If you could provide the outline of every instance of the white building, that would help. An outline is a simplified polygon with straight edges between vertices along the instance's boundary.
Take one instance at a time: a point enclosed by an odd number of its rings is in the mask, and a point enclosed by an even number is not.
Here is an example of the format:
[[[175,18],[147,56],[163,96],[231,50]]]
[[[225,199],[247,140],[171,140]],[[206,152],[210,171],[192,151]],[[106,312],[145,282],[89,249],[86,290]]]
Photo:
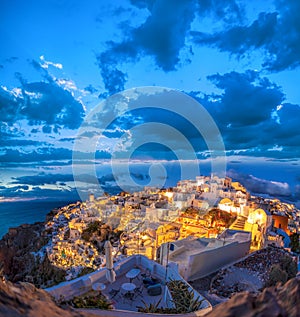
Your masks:
[[[177,263],[179,272],[184,279],[190,281],[206,276],[216,271],[226,265],[238,260],[249,253],[251,241],[251,233],[249,232],[227,229],[217,238],[203,238],[189,237],[185,239],[175,241],[171,243],[166,243],[161,246],[160,251],[160,262],[165,265],[168,258],[168,261]]]

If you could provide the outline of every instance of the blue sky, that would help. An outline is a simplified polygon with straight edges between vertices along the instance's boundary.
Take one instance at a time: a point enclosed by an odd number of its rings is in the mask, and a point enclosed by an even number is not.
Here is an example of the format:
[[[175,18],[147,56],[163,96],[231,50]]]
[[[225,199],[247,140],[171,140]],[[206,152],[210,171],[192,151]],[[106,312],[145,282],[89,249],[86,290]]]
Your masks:
[[[165,111],[131,111],[117,118],[115,109],[107,107],[106,99],[118,92],[143,86],[161,86],[180,91],[192,97],[206,109],[217,126],[224,142],[228,174],[250,186],[253,192],[280,195],[287,199],[297,201],[300,197],[300,172],[299,168],[300,146],[300,92],[299,88],[300,44],[300,23],[298,16],[300,5],[299,0],[251,1],[218,0],[186,1],[147,0],[115,1],[30,1],[3,0],[0,4],[0,39],[2,46],[0,53],[0,107],[1,111],[0,158],[0,196],[7,200],[31,199],[39,197],[53,199],[69,199],[77,196],[72,169],[72,151],[80,127],[86,122],[88,114],[100,103],[102,107],[97,118],[101,121],[110,110],[116,119],[102,135],[103,142],[98,142],[96,174],[98,181],[106,191],[115,183],[109,162],[120,137],[125,134],[127,138],[122,145],[137,144],[141,134],[131,130],[134,126],[155,121],[171,126],[184,135],[192,145],[198,158],[202,159],[203,171],[209,172],[207,150],[203,137],[187,122]],[[147,129],[145,139],[154,141],[136,149],[133,156],[141,162],[157,161],[170,162],[164,172],[174,174],[170,165],[176,158],[164,136]],[[80,185],[87,191],[96,191],[95,179],[89,179],[89,165],[85,161],[80,172]],[[147,183],[150,177],[140,165],[131,168],[134,181]],[[100,136],[98,130],[85,131],[86,142]],[[174,148],[183,151],[180,141]],[[181,112],[180,105],[175,105],[176,113]]]

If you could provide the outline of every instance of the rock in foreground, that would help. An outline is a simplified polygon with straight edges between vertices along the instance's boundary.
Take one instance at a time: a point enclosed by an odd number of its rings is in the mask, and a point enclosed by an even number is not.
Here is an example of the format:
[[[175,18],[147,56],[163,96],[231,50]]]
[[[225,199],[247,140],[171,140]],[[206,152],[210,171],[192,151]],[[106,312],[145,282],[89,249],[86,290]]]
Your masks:
[[[255,295],[248,293],[240,293],[235,295],[228,301],[219,305],[210,313],[205,317],[232,317],[237,316],[258,317],[270,317],[268,316],[277,317],[300,317],[300,280],[295,278],[288,281],[285,285],[271,288],[264,289],[262,293]]]
[[[47,292],[36,288],[33,284],[20,282],[15,284],[8,281],[0,281],[0,316],[3,317],[70,317],[93,317],[93,314],[87,314],[65,309],[58,307]]]

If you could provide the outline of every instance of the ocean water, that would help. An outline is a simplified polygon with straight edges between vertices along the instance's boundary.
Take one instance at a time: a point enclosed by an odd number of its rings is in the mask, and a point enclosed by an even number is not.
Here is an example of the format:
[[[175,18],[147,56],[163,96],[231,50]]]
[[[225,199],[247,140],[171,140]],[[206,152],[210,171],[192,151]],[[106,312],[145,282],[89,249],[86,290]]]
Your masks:
[[[0,203],[0,239],[7,233],[10,227],[16,227],[22,224],[26,223],[30,224],[41,221],[44,221],[46,217],[46,214],[50,212],[54,208],[63,206],[67,205],[72,202],[64,202],[41,200],[35,200],[33,201],[26,201],[8,202],[4,202]]]

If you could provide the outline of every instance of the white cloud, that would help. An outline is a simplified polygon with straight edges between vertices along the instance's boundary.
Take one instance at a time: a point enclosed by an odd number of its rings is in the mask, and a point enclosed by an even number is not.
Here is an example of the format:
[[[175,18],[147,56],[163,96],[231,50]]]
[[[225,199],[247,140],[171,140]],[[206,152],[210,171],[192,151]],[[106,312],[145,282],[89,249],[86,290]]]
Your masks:
[[[266,151],[277,151],[281,152],[283,149],[283,147],[281,146],[279,146],[276,144],[271,148]]]
[[[44,56],[42,55],[41,54],[40,59],[43,63],[41,65],[42,68],[48,69],[49,65],[50,65],[56,68],[61,69],[63,68],[63,65],[60,63],[55,63],[50,61],[46,61]]]
[[[62,87],[67,89],[68,90],[73,90],[77,91],[78,90],[76,84],[73,82],[75,81],[63,79],[59,78],[61,79],[57,79],[56,81],[59,86],[63,86]]]

